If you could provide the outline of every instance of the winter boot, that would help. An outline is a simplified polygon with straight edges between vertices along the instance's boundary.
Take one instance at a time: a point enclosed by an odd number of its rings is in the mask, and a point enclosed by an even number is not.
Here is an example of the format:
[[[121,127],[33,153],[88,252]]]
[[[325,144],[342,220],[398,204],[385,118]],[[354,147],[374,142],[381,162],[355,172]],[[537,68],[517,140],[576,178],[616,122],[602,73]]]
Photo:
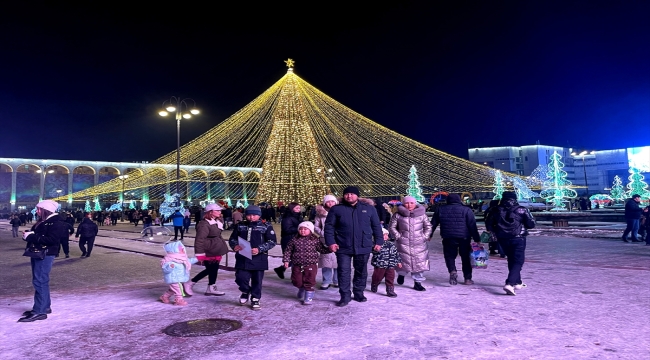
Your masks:
[[[218,291],[216,283],[211,285],[208,285],[208,286],[205,293],[206,296],[210,295],[219,296],[225,295],[225,292],[219,291]]]
[[[187,282],[183,283],[183,288],[187,296],[191,296],[190,297],[194,295],[192,288],[196,283],[197,282]]]
[[[371,284],[371,292],[376,293],[377,293],[378,289],[378,285],[380,284]]]
[[[297,294],[297,298],[302,300],[305,295],[305,290],[304,288],[300,288]]]
[[[457,272],[455,271],[451,271],[450,274],[449,283],[452,285],[457,285]]]
[[[312,305],[313,298],[314,294],[314,291],[305,291],[304,299],[303,301],[303,305]]]
[[[419,291],[426,291],[426,287],[425,289],[421,284],[421,283],[416,281],[415,283],[414,281],[414,290]]]
[[[159,298],[161,302],[166,303],[164,304],[169,304],[170,302],[170,294],[169,294],[166,292]]]
[[[174,305],[179,306],[184,306],[188,304],[183,298],[182,296],[177,295],[175,299]]]
[[[286,268],[284,266],[280,266],[276,268],[274,268],[275,273],[277,274],[280,279],[284,279],[285,277],[284,273],[285,273]]]
[[[397,295],[394,291],[394,286],[386,286],[386,290],[388,298],[389,297],[397,297]]]

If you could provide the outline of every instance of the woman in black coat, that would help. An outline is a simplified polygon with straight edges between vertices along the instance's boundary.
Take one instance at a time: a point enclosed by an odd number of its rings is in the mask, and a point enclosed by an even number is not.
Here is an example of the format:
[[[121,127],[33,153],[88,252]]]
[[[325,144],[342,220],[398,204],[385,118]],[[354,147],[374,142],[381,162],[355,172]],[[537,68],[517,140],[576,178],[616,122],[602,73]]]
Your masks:
[[[30,322],[47,319],[47,313],[51,313],[51,304],[49,282],[49,276],[55,257],[59,255],[60,240],[69,236],[68,225],[62,217],[56,212],[59,204],[51,200],[45,200],[37,203],[37,213],[39,220],[30,231],[24,233],[23,237],[27,242],[28,247],[33,245],[38,248],[46,248],[46,253],[44,259],[31,258],[32,282],[35,290],[34,303],[32,310],[25,311],[22,318],[17,321],[22,322]]]
[[[293,202],[288,205],[288,206],[286,211],[282,218],[281,225],[281,246],[283,255],[289,242],[298,232],[298,226],[302,221],[303,218],[300,204]],[[273,269],[280,279],[284,279],[284,273],[286,269],[283,265]]]

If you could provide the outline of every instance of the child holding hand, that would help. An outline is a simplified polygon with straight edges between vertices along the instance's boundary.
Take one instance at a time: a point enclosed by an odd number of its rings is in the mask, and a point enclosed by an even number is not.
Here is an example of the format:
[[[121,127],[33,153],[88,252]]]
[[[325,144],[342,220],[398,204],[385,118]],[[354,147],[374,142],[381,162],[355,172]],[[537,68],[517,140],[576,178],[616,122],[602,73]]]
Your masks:
[[[288,269],[290,261],[292,264],[292,274],[291,276],[292,284],[299,289],[297,297],[303,300],[303,305],[311,305],[313,300],[318,269],[318,262],[320,254],[329,253],[329,248],[321,242],[319,237],[314,232],[314,224],[308,221],[298,224],[298,233],[288,243],[283,256],[284,267]]]
[[[382,280],[385,278],[387,297],[396,297],[397,295],[394,291],[395,267],[401,268],[402,267],[400,255],[393,241],[389,237],[389,230],[382,228],[384,243],[379,252],[373,252],[373,257],[370,264],[374,267],[371,283],[371,291],[375,293],[378,291],[378,287]]]
[[[189,286],[189,279],[191,264],[198,262],[196,258],[188,258],[185,248],[181,241],[172,241],[165,244],[164,248],[167,254],[161,261],[161,266],[163,271],[165,283],[169,284],[169,289],[160,297],[160,301],[166,304],[170,304],[170,297],[175,296],[174,305],[183,306],[188,304],[182,297],[186,295],[185,286]]]

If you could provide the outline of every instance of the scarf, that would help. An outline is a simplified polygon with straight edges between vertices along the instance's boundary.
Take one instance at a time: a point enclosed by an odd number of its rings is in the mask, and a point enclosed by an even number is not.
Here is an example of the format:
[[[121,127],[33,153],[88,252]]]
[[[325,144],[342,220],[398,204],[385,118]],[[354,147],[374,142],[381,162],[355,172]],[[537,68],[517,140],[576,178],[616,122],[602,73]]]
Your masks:
[[[163,259],[161,259],[161,267],[163,267],[166,263],[171,262],[180,263],[185,265],[186,272],[189,274],[191,268],[191,264],[187,256],[187,254],[181,253],[167,253]]]

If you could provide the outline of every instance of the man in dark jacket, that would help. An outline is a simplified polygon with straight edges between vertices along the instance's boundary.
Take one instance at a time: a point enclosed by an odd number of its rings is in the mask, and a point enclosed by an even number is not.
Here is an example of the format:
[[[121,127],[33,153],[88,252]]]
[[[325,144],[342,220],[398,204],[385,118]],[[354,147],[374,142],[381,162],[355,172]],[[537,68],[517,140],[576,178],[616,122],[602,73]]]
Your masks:
[[[343,201],[339,204],[332,207],[325,221],[324,238],[331,251],[336,252],[338,267],[337,274],[341,299],[336,306],[346,306],[351,300],[350,285],[351,262],[354,267],[353,288],[354,301],[364,302],[368,299],[363,295],[367,280],[367,264],[370,253],[374,250],[378,252],[384,243],[382,229],[375,207],[359,199],[359,189],[353,186],[344,189]]]
[[[283,255],[289,242],[298,232],[298,226],[302,221],[302,210],[300,204],[293,202],[288,205],[287,211],[283,217],[281,224],[281,236],[280,243],[282,250]],[[280,279],[284,279],[284,275],[286,268],[281,264],[280,266],[273,269]]]
[[[458,194],[450,193],[447,198],[447,205],[440,207],[433,217],[432,222],[434,233],[437,226],[440,225],[440,232],[442,239],[444,259],[450,275],[449,281],[451,285],[457,285],[457,270],[455,264],[455,260],[458,254],[460,254],[465,285],[470,285],[474,284],[472,277],[472,268],[470,260],[471,245],[471,239],[477,242],[481,240],[477,229],[475,216],[470,208],[463,205]]]
[[[517,195],[513,192],[503,192],[499,206],[492,208],[485,219],[486,229],[494,234],[497,238],[507,257],[509,273],[505,282],[504,291],[509,295],[516,295],[515,290],[521,289],[527,286],[521,281],[521,269],[524,263],[525,258],[526,238],[528,234],[527,230],[535,227],[535,221],[528,209],[519,205],[517,201]]]
[[[94,244],[95,238],[98,232],[98,226],[91,220],[92,214],[90,213],[85,213],[85,216],[81,223],[78,227],[74,238],[79,238],[79,247],[82,253],[81,257],[90,257],[92,249]],[[85,248],[87,243],[87,249]]]
[[[260,301],[262,290],[262,283],[265,270],[268,270],[268,251],[276,245],[276,235],[271,224],[264,224],[260,219],[262,214],[261,210],[258,206],[252,205],[247,207],[245,211],[246,221],[241,222],[236,225],[229,239],[230,246],[237,252],[235,256],[236,261],[235,266],[236,271],[235,276],[235,281],[242,293],[239,300],[240,304],[243,305],[247,303],[250,296],[252,310],[260,310]],[[250,259],[238,253],[243,249],[239,242],[239,238],[246,240],[250,243],[252,257]]]
[[[639,229],[640,219],[643,211],[639,205],[641,198],[639,194],[635,194],[625,203],[625,217],[627,224],[626,228],[621,239],[625,242],[629,242],[627,239],[627,235],[631,233],[631,242],[640,242],[637,237]]]

